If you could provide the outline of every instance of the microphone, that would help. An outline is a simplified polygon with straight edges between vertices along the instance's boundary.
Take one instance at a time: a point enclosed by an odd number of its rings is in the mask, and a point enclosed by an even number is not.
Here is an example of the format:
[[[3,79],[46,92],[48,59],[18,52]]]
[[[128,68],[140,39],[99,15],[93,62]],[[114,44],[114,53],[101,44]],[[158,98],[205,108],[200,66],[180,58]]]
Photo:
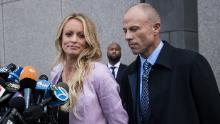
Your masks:
[[[5,80],[7,80],[7,76],[8,77],[10,72],[14,71],[16,69],[16,65],[12,63],[9,64],[9,65],[1,67],[0,70],[0,77],[1,77]]]
[[[49,87],[51,84],[48,80],[48,78],[45,74],[41,74],[43,75],[40,75],[39,80],[37,81],[35,89],[37,94],[36,98],[37,100],[36,99],[36,104],[40,104],[40,103],[45,92]]]
[[[37,78],[37,72],[35,68],[31,66],[25,66],[22,71],[20,75],[19,79],[22,80],[26,78],[31,78],[29,79],[36,80]]]
[[[14,70],[14,71],[9,73],[9,75],[7,79],[7,81],[4,81],[1,77],[0,85],[5,88],[6,93],[2,98],[1,96],[4,94],[0,94],[0,99],[1,97],[0,102],[0,103],[8,99],[16,92],[20,89],[20,85],[18,84],[19,80],[20,79],[18,79],[23,68],[21,67],[19,67]],[[8,68],[13,68],[11,67],[10,67]]]
[[[10,72],[8,77],[7,81],[11,81],[17,83],[19,83],[19,77],[23,69],[23,67],[18,67],[12,72]]]
[[[27,109],[24,111],[23,115],[25,116],[25,120],[29,122],[32,122],[37,120],[41,118],[43,113],[44,113],[44,106],[49,105],[53,107],[61,106],[62,105],[66,103],[69,97],[68,94],[69,89],[68,85],[62,82],[59,83],[55,85],[50,85],[47,90],[46,93],[46,98],[39,104],[31,106]]]
[[[12,109],[13,108],[17,109],[18,112],[21,113],[23,112],[25,107],[25,103],[24,98],[20,92],[16,92],[12,98],[11,100],[10,98],[9,105]]]
[[[9,102],[9,106],[13,109],[9,109],[2,118],[1,122],[0,123],[6,124],[11,122],[16,123],[17,119],[17,118],[25,124],[25,123],[21,115],[19,114],[22,113],[24,111],[25,103],[25,101],[21,94],[18,91],[12,98]]]
[[[47,75],[43,74],[39,76],[39,80],[44,80],[48,81],[48,79]]]
[[[32,123],[37,121],[39,119],[44,115],[45,115],[44,108],[42,106],[38,105],[33,105],[31,106],[23,112],[23,116],[25,117],[25,121],[29,123],[31,123],[32,121]]]
[[[20,89],[20,85],[18,83],[12,82],[5,82],[1,77],[0,80],[0,84],[5,90],[4,94],[0,97],[0,103],[2,106],[3,102],[6,102],[7,103],[10,98]]]
[[[6,94],[0,99],[0,103],[5,100],[8,99],[16,92],[20,89],[20,85],[17,83],[19,83],[19,79],[18,79],[21,72],[23,68],[22,67],[18,67],[18,68],[14,70],[15,71],[9,73],[8,79],[9,80],[3,83],[1,83],[2,85],[6,90],[6,93],[8,94]],[[1,97],[1,93],[0,95]]]
[[[48,81],[48,77],[47,76],[43,74],[42,76],[41,74],[36,84],[36,85],[35,89],[38,90],[42,90],[40,91],[44,90],[44,91],[48,89],[48,87],[52,84]]]
[[[14,70],[14,71],[9,73],[8,79],[9,80],[2,84],[2,86],[4,86],[7,90],[7,92],[17,92],[20,88],[19,79],[18,79],[23,68],[22,67],[18,67],[18,68]]]
[[[23,88],[24,93],[25,105],[25,109],[29,109],[28,108],[30,104],[31,96],[32,88],[33,90],[36,86],[37,72],[32,66],[25,66],[22,71],[20,75],[20,85],[22,90]]]
[[[69,89],[68,85],[62,82],[59,82],[55,85],[50,85],[50,90],[47,90],[45,96],[45,98],[41,104],[39,105],[44,106],[48,104],[51,107],[55,107],[60,106],[64,104],[68,101],[69,97],[68,91],[69,93]]]

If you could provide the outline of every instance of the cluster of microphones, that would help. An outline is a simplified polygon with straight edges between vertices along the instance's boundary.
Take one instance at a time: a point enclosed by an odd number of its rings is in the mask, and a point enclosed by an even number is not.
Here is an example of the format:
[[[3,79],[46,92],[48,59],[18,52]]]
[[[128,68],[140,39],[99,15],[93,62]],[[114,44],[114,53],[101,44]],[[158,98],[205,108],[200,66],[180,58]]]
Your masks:
[[[57,123],[52,121],[56,120],[56,116],[53,110],[65,104],[68,100],[69,96],[68,94],[69,90],[68,85],[62,82],[58,82],[57,84],[53,84],[52,82],[48,81],[48,77],[44,74],[37,77],[37,73],[36,69],[31,66],[18,67],[12,63],[6,66],[0,67],[0,124],[34,124],[53,123]]]

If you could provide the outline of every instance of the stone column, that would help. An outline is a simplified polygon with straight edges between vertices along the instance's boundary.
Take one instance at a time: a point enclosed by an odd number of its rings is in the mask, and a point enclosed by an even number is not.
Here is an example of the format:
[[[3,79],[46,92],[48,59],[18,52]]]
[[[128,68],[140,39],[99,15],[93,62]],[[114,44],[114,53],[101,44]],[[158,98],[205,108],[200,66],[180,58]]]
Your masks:
[[[199,52],[205,56],[208,60],[211,65],[212,68],[216,77],[218,84],[220,90],[220,10],[220,1],[218,0],[209,0],[211,1],[203,0],[198,0],[198,24],[199,44]]]

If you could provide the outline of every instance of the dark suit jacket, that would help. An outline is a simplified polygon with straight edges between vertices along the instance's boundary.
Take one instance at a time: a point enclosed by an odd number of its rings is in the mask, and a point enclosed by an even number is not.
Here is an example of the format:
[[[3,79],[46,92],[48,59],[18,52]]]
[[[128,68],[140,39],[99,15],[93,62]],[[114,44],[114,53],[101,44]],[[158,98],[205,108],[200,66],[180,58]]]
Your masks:
[[[120,63],[120,64],[116,77],[116,81],[119,83],[124,69],[128,66],[127,65]]]
[[[150,101],[151,113],[150,122],[147,124],[220,124],[220,95],[218,90],[216,81],[210,66],[205,58],[198,53],[187,50],[178,49],[171,46],[167,42],[163,41],[164,45],[156,61],[155,65],[153,65],[149,78]],[[138,115],[139,107],[139,76],[140,60],[138,56],[135,61],[125,69],[120,82],[121,91],[120,92],[123,104],[128,113],[129,117],[129,124],[139,124],[140,116]]]

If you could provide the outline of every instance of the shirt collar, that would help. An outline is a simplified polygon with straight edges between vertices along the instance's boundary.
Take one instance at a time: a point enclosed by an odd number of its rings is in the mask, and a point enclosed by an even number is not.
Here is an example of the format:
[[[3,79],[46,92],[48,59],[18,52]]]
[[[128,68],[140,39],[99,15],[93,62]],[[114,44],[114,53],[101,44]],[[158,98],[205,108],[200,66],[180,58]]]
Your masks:
[[[111,65],[109,62],[108,65],[109,68],[113,66],[117,68],[119,68],[120,65],[120,61],[118,62],[114,65]]]
[[[157,59],[162,48],[164,44],[161,40],[159,44],[153,52],[152,52],[148,58],[144,58],[140,55],[138,56],[140,56],[141,64],[142,65],[146,60],[147,59],[148,62],[152,65],[154,65]]]

